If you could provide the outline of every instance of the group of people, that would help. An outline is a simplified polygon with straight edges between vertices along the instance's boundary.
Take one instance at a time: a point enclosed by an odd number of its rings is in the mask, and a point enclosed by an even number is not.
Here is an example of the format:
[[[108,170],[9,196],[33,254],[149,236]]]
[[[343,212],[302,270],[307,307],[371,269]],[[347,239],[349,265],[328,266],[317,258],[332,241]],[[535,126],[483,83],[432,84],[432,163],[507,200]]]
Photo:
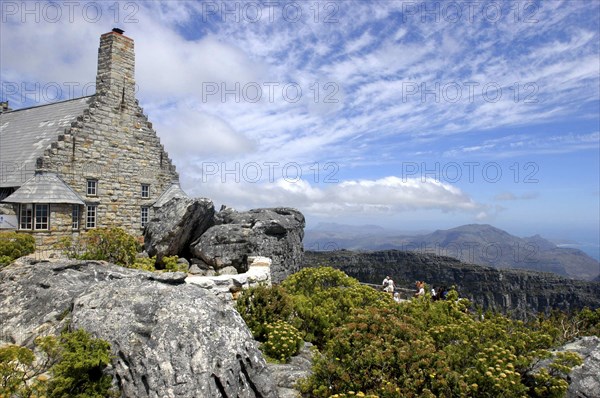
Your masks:
[[[448,292],[447,288],[444,286],[437,287],[439,288],[432,287],[430,292],[432,301],[445,300],[447,296]],[[417,291],[414,297],[425,296],[425,281],[417,281],[416,286]]]
[[[393,294],[394,300],[400,301],[399,293],[395,291],[396,287],[395,283],[392,278],[388,274],[385,278],[382,283],[382,291]],[[445,286],[440,286],[436,288],[434,287],[431,288],[431,298],[433,301],[446,299],[448,291]],[[416,293],[413,295],[416,297],[425,297],[425,281],[416,281]]]
[[[390,276],[386,276],[382,283],[382,290],[385,292],[393,294],[393,298],[396,302],[400,302],[400,296],[398,292],[395,292],[395,288],[396,288],[395,284],[393,280]]]

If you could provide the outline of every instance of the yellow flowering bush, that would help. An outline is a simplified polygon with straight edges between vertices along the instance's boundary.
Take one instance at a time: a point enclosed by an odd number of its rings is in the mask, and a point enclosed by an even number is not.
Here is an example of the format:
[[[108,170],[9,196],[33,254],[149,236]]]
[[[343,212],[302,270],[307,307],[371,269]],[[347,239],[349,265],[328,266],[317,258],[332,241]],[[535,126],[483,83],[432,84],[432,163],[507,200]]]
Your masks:
[[[303,340],[298,330],[293,326],[283,321],[279,320],[266,326],[266,341],[261,347],[264,353],[269,357],[280,362],[287,362],[289,358],[297,354],[300,350],[303,344]]]

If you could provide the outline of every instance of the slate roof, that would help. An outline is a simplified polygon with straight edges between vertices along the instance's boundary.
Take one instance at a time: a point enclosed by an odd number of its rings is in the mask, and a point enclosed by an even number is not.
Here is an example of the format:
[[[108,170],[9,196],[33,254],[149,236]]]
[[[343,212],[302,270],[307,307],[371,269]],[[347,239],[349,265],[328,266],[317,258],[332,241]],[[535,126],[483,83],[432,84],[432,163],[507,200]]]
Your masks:
[[[8,203],[57,203],[76,204],[85,205],[83,199],[64,182],[57,174],[50,172],[38,172],[28,180],[18,189],[2,201]]]
[[[69,127],[90,103],[93,96],[89,96],[70,100],[16,110],[0,114],[0,188],[7,187],[18,187],[34,175],[36,159],[43,155],[44,151],[50,144],[58,139],[58,135],[64,133],[65,128]]]
[[[165,204],[171,199],[177,197],[185,197],[185,198],[189,197],[180,187],[179,183],[175,182],[171,184],[171,186],[164,191],[156,201],[153,205],[153,207],[161,207]]]

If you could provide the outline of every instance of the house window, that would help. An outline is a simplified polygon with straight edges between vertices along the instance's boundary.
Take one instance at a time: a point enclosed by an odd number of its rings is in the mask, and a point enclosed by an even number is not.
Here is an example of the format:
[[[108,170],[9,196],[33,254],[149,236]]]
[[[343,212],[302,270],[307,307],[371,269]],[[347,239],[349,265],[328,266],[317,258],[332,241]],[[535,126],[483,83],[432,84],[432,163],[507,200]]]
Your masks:
[[[87,196],[97,196],[97,189],[98,181],[94,179],[88,179],[87,182],[87,188],[86,193],[87,191]]]
[[[87,207],[86,222],[86,228],[94,228],[96,227],[97,205],[88,205]]]
[[[47,230],[49,225],[49,204],[20,204],[20,218],[19,223],[20,229],[27,230]]]
[[[75,205],[77,204],[73,205],[72,206],[72,229],[75,230],[79,229],[79,205]]]
[[[20,207],[20,229],[32,229],[33,204],[21,204]]]
[[[144,198],[149,198],[149,191],[150,187],[149,184],[142,184],[141,187],[141,197]]]
[[[147,207],[141,207],[141,226],[144,227],[145,227],[148,221],[149,208]]]
[[[35,204],[35,230],[48,230],[49,212],[49,204]]]

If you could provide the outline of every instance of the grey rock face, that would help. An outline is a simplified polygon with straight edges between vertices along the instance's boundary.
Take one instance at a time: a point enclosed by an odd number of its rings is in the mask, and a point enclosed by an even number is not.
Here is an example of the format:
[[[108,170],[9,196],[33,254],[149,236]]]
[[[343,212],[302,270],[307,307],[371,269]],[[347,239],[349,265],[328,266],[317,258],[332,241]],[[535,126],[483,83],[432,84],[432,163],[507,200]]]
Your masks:
[[[600,338],[596,336],[588,336],[578,338],[553,351],[555,354],[561,352],[576,352],[583,360],[582,365],[573,368],[568,376],[569,387],[565,396],[567,398],[600,398],[600,360]],[[548,366],[551,361],[550,359],[544,359],[535,365],[530,374],[539,372],[539,370]]]
[[[215,225],[207,230],[199,239],[191,244],[191,254],[217,270],[230,266],[234,267],[240,273],[247,271],[248,263],[248,256],[264,256],[272,259],[272,265],[271,269],[273,282],[277,283],[281,281],[287,276],[299,270],[303,255],[303,249],[302,240],[304,236],[305,218],[298,210],[287,208],[272,208],[270,209],[257,209],[244,212],[240,212],[230,209],[225,209],[215,215]]]
[[[156,210],[154,216],[148,223],[144,231],[144,241],[145,249],[151,257],[156,255],[159,263],[164,256],[178,255],[182,257],[189,257],[188,247],[190,242],[196,239],[213,224],[214,208],[212,201],[205,199],[196,199],[181,197],[175,197]]]
[[[279,396],[279,398],[298,398],[301,396],[300,392],[295,389],[295,385],[300,379],[308,377],[311,373],[312,362],[313,358],[312,345],[311,343],[305,343],[298,355],[291,358],[289,363],[283,364],[269,363],[268,366],[277,385]]]
[[[583,359],[583,364],[573,369],[569,375],[570,383],[566,396],[568,398],[579,398],[600,397],[600,338],[595,335],[590,337],[582,337],[562,347],[558,351],[570,351],[577,352]]]
[[[185,274],[177,273],[163,275],[128,269],[101,262],[62,261],[54,263],[16,263],[0,271],[0,342],[31,345],[35,337],[41,334],[57,334],[70,317],[72,328],[83,328],[95,336],[109,341],[114,358],[111,372],[115,383],[120,386],[125,397],[278,397],[269,371],[247,328],[238,313],[202,288],[184,283]]]

